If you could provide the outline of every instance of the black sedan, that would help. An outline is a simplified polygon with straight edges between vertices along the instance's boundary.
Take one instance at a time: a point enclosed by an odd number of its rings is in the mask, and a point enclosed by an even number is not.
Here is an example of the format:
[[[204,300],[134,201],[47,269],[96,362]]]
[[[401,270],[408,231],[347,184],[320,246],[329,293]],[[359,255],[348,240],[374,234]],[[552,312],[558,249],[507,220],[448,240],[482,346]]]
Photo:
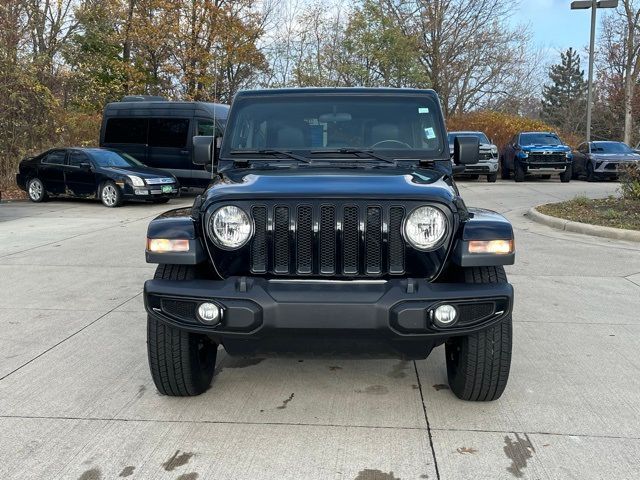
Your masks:
[[[49,150],[35,157],[21,160],[16,178],[18,186],[27,192],[31,201],[40,202],[50,197],[59,195],[88,198],[99,198],[106,207],[118,207],[126,200],[145,200],[157,203],[165,203],[179,194],[179,184],[174,176],[161,170],[150,168],[146,166],[127,154],[112,150],[97,148],[66,148]]]
[[[574,178],[583,175],[587,181],[595,181],[599,179],[605,179],[616,178],[618,175],[618,166],[640,161],[640,155],[623,142],[611,141],[592,141],[594,142],[580,144],[574,154],[574,161],[573,174]]]

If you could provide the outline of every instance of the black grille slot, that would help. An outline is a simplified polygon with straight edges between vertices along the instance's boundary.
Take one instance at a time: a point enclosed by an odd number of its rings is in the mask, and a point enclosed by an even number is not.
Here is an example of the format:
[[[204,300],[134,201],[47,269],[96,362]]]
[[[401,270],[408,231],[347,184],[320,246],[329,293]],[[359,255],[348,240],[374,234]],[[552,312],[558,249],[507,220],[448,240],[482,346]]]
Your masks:
[[[461,324],[468,324],[477,322],[493,314],[494,310],[494,303],[479,303],[477,304],[463,304],[457,306],[460,315],[459,322]]]
[[[162,311],[172,316],[182,319],[186,320],[195,321],[196,307],[196,302],[176,301],[178,300],[161,299],[161,307]]]
[[[348,206],[344,208],[343,231],[343,273],[349,275],[357,274],[359,261],[359,230],[358,207],[354,206]]]
[[[313,257],[313,225],[312,210],[311,206],[305,205],[298,207],[297,215],[297,246],[296,250],[297,256],[297,273],[306,274],[312,273]]]
[[[405,265],[405,247],[401,229],[404,216],[404,207],[391,207],[389,213],[389,230],[388,234],[389,250],[389,271],[393,274],[399,274],[404,273]]]
[[[266,207],[261,206],[252,208],[255,230],[252,245],[251,252],[252,260],[251,258],[252,272],[259,273],[265,273],[267,270],[267,242],[266,235],[267,213]]]
[[[285,206],[279,206],[275,208],[274,217],[274,271],[277,273],[289,273],[289,257],[290,253],[289,246],[289,209]]]
[[[367,212],[365,243],[365,248],[366,274],[379,274],[382,270],[382,226],[381,209],[378,207],[368,207]]]
[[[336,228],[335,207],[331,206],[322,206],[320,217],[320,247],[319,245],[320,271],[323,274],[331,274],[335,273],[336,254]]]

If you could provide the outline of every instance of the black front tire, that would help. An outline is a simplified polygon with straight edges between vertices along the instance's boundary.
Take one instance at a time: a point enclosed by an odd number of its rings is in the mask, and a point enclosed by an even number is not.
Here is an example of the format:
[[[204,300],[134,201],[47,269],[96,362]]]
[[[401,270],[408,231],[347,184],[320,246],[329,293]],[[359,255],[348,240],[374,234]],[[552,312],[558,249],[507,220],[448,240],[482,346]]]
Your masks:
[[[492,401],[500,398],[507,384],[510,370],[512,349],[512,319],[510,314],[493,326],[471,335],[450,338],[445,345],[448,381],[452,391],[459,399],[471,401]],[[507,279],[503,266],[496,267],[474,267],[464,269],[465,283],[483,284],[506,283]]]
[[[497,180],[497,173],[492,173],[494,174],[487,175],[487,181],[490,183],[495,183]]]
[[[515,182],[523,182],[525,179],[525,173],[524,166],[520,163],[519,162],[515,162],[515,169],[514,178]]]
[[[573,171],[572,165],[569,165],[564,172],[560,174],[560,179],[562,183],[567,183],[571,181],[573,175],[572,171]]]
[[[194,396],[205,392],[210,386],[214,372],[218,346],[206,335],[187,332],[161,322],[149,315],[147,321],[147,341],[148,359],[152,378],[159,392],[164,395],[173,396]],[[189,280],[195,278],[195,270],[193,266],[175,265],[158,265],[154,279],[181,280]]]

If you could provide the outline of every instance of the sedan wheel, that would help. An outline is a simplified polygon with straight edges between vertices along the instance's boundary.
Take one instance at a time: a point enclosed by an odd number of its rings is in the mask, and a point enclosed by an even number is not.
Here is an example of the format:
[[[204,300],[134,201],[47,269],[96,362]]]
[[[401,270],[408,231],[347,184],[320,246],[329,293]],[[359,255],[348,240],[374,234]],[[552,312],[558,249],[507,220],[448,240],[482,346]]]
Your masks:
[[[46,199],[46,192],[43,184],[41,180],[37,178],[29,180],[28,189],[28,195],[31,201],[36,202],[36,203],[41,202]]]
[[[119,188],[112,182],[107,182],[102,186],[101,193],[101,197],[102,203],[106,206],[111,208],[120,206],[122,202],[122,196]]]

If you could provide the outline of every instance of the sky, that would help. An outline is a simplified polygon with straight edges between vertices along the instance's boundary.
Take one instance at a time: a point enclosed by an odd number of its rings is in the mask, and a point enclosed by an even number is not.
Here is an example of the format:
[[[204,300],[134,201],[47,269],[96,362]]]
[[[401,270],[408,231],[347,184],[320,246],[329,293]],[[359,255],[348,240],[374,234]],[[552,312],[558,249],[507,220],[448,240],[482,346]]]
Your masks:
[[[511,19],[512,24],[528,24],[534,45],[543,51],[545,62],[550,64],[559,63],[560,59],[559,51],[572,47],[577,50],[580,55],[582,68],[586,71],[588,67],[588,51],[590,31],[591,10],[570,10],[570,0],[521,0]],[[598,25],[603,14],[610,10],[598,9]]]

